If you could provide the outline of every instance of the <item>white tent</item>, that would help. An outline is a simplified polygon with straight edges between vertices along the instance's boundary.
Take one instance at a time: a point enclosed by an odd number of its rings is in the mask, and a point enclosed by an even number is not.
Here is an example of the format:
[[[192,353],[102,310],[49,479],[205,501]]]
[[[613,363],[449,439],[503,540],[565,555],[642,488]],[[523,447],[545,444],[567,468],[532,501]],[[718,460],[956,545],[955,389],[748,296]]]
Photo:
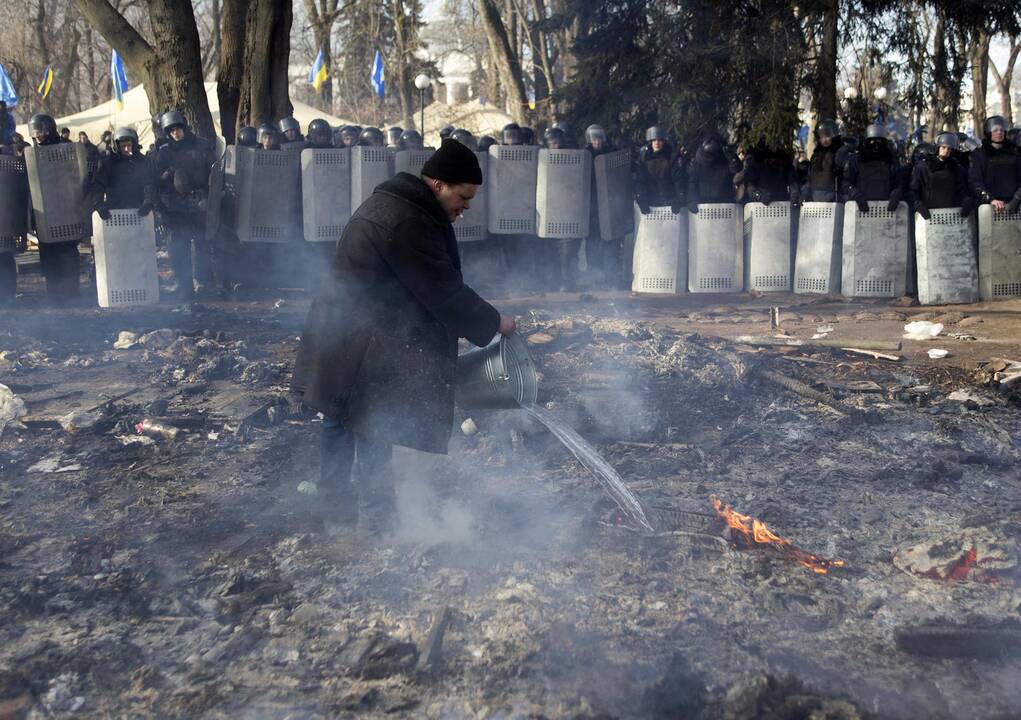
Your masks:
[[[71,139],[76,141],[78,132],[85,131],[94,143],[98,143],[104,131],[126,126],[131,127],[138,132],[141,146],[146,147],[152,143],[151,116],[148,99],[143,86],[136,86],[124,94],[124,110],[118,109],[115,101],[111,100],[75,114],[57,119],[58,128],[69,127],[72,133]],[[301,124],[304,130],[312,119],[323,118],[335,127],[349,122],[328,114],[297,101],[292,101],[293,115]],[[205,86],[209,107],[218,133],[220,130],[220,116],[215,82],[206,82]],[[18,132],[28,139],[29,134],[27,124],[18,126]]]

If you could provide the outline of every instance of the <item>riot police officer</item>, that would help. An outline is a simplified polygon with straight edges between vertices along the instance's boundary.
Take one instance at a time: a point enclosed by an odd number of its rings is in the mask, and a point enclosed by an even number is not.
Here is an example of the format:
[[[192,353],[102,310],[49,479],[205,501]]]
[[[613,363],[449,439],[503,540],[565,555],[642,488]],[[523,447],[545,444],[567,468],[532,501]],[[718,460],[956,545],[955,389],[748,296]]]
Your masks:
[[[568,122],[560,120],[554,123],[552,128],[561,131],[564,137],[561,147],[565,149],[578,149],[577,141],[573,130]]]
[[[488,153],[490,147],[494,145],[498,144],[495,138],[489,135],[485,135],[478,139],[478,147],[479,151]]]
[[[937,137],[937,154],[926,157],[918,162],[914,168],[911,183],[911,190],[916,212],[927,220],[931,217],[930,209],[961,207],[961,217],[968,217],[973,210],[973,202],[967,186],[966,173],[955,156],[955,152],[959,150],[959,139],[954,133],[946,132]]]
[[[697,213],[699,203],[732,203],[736,201],[734,178],[741,168],[740,162],[724,145],[718,137],[712,136],[703,141],[696,152],[695,156],[688,169],[688,181],[687,204],[690,212]]]
[[[450,137],[456,128],[452,125],[445,125],[439,130],[439,134],[441,141]]]
[[[249,126],[244,126],[239,129],[236,140],[236,144],[241,147],[250,147],[255,148],[258,144],[258,132],[256,128]]]
[[[275,127],[267,123],[264,123],[259,126],[257,133],[257,143],[259,148],[263,150],[280,150],[279,135]]]
[[[589,235],[585,243],[586,262],[598,281],[616,286],[625,281],[627,270],[621,266],[621,255],[624,238],[614,238],[608,241],[603,239],[599,219],[598,194],[595,173],[595,166],[593,162],[593,176],[591,182]],[[585,131],[586,148],[594,158],[607,153],[614,152],[615,148],[609,143],[607,134],[604,128],[596,123],[587,127]]]
[[[687,173],[682,159],[670,144],[666,129],[661,126],[652,126],[646,130],[646,144],[637,167],[635,189],[637,203],[642,214],[648,214],[653,206],[670,206],[673,213],[678,213],[685,204],[687,184]]]
[[[291,117],[281,119],[278,123],[278,129],[281,134],[281,144],[301,143],[305,143],[305,137],[301,134],[300,124],[295,118]]]
[[[113,132],[110,154],[103,157],[93,181],[93,190],[96,197],[95,210],[103,220],[109,219],[111,209],[137,209],[140,216],[148,215],[153,209],[156,199],[155,179],[152,164],[142,152],[139,145],[137,133],[132,128],[122,127]]]
[[[1021,154],[1007,136],[1008,130],[1006,120],[1001,116],[992,116],[985,121],[984,136],[981,147],[970,152],[969,177],[971,189],[980,204],[991,204],[995,212],[1017,212],[1021,202]]]
[[[338,147],[353,147],[357,145],[361,128],[351,125],[347,125],[340,128]]]
[[[861,213],[869,213],[869,201],[887,201],[887,210],[893,213],[903,198],[905,181],[898,160],[885,136],[883,125],[871,124],[866,128],[866,136],[856,152],[849,154],[844,169],[843,178],[845,199],[854,201]]]
[[[398,149],[400,138],[404,131],[403,127],[397,126],[391,126],[387,132],[387,147],[395,150]]]
[[[78,296],[80,283],[80,263],[78,246],[79,239],[57,242],[39,242],[40,267],[46,281],[47,293],[52,299],[65,300]],[[38,114],[32,117],[29,123],[29,129],[35,146],[45,146],[71,142],[69,138],[58,135],[56,123],[50,115]]]
[[[368,127],[363,129],[359,136],[358,145],[362,146],[385,147],[385,138],[381,130],[375,127]]]
[[[416,130],[405,130],[402,134],[399,140],[398,145],[399,150],[422,150],[424,146],[422,136]]]
[[[544,239],[542,248],[545,256],[544,269],[547,275],[547,287],[556,288],[561,292],[573,291],[576,287],[576,272],[578,265],[578,256],[582,242],[581,238],[558,238],[556,239]],[[548,150],[570,149],[565,147],[567,143],[565,135],[559,128],[551,127],[544,132],[543,139],[543,146]]]
[[[801,191],[801,199],[805,201],[835,203],[841,201],[841,188],[843,172],[849,150],[840,135],[835,121],[827,119],[819,122],[814,131],[816,145],[808,165],[806,182]]]
[[[746,186],[746,199],[751,202],[757,202],[767,205],[775,201],[789,201],[796,206],[799,202],[800,190],[795,170],[794,156],[787,150],[771,148],[763,137],[746,156],[744,164],[744,178]]]
[[[208,141],[193,134],[180,111],[171,110],[160,118],[161,127],[169,142],[160,149],[156,157],[156,175],[162,218],[169,229],[168,252],[177,283],[176,299],[187,300],[194,296],[196,285],[205,286],[212,280],[209,247],[205,232],[205,214],[210,171],[216,159],[214,149]]]
[[[333,139],[331,127],[325,119],[313,119],[308,126],[308,135],[307,139],[309,148],[318,149],[329,148],[333,148]]]

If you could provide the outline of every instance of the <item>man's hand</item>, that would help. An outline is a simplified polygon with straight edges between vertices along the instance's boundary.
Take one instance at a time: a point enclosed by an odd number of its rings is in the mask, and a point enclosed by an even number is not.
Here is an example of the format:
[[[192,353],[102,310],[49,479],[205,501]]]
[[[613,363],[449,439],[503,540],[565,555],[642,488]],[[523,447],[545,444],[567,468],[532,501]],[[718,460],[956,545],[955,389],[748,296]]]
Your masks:
[[[1002,213],[1006,208],[1006,204],[1003,200],[993,199],[991,202],[992,207],[996,213]]]
[[[516,331],[516,322],[512,316],[504,315],[501,314],[499,327],[497,332],[504,337],[508,337]]]

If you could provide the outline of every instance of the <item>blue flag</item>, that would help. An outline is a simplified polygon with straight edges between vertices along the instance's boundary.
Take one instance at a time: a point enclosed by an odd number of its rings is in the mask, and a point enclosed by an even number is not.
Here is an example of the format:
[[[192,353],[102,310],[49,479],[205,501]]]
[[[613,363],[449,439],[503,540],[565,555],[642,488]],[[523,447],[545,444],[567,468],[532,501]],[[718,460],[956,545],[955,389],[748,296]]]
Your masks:
[[[113,50],[111,62],[110,73],[113,89],[113,93],[119,110],[124,110],[123,94],[128,90],[128,84],[122,60],[115,49]]]
[[[373,88],[380,98],[385,98],[385,77],[383,65],[380,52],[377,50],[375,54],[372,70],[371,80]]]
[[[19,98],[13,84],[5,70],[2,64],[0,64],[0,101],[4,101],[9,109],[17,105]]]

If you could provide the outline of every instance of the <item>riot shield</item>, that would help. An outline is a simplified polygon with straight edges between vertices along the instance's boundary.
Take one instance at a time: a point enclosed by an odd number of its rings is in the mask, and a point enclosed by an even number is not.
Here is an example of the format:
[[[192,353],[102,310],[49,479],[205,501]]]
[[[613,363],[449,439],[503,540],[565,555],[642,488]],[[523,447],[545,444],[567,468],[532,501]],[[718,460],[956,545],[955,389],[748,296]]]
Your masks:
[[[307,148],[301,154],[302,196],[304,239],[310,242],[337,242],[351,215],[351,148]]]
[[[633,202],[634,194],[632,182],[630,152],[626,149],[596,156],[593,161],[600,232],[601,239],[611,241],[626,235],[634,230],[633,217]]]
[[[386,148],[371,146],[356,146],[351,148],[351,198],[350,205],[352,214],[370,196],[377,185],[393,177],[394,157]]]
[[[91,225],[83,197],[83,182],[87,175],[87,161],[85,147],[78,143],[60,143],[52,145],[28,147],[24,152],[31,194],[31,200],[36,222],[37,236],[40,242],[47,243],[81,240],[90,236]]]
[[[718,204],[700,204],[698,214],[688,213],[688,242],[689,250],[688,273],[688,290],[693,293],[714,293],[737,292],[743,290],[743,256],[742,215],[738,204],[722,203]]]
[[[807,202],[802,205],[799,220],[794,282],[794,292],[799,294],[812,293],[836,293],[840,291],[843,218],[844,208],[842,204],[834,203]]]
[[[972,303],[978,299],[978,277],[974,244],[975,229],[972,217],[960,218],[960,208],[931,209],[929,221],[916,214],[915,221],[916,235],[917,286],[919,303],[923,305]]]
[[[767,206],[761,203],[750,203],[744,206],[744,222],[743,229],[745,261],[744,282],[747,291],[774,292],[791,290],[792,244],[791,231],[791,207],[789,202],[775,202]]]
[[[489,148],[489,167],[488,218],[489,232],[493,234],[534,234],[536,227],[536,180],[539,148],[534,146],[516,146],[494,145]]]
[[[282,151],[291,152],[300,152],[308,147],[308,143],[304,140],[298,140],[300,141],[284,142],[280,145]]]
[[[436,151],[428,148],[420,150],[399,150],[394,155],[394,174],[405,172],[419,177],[423,167],[426,162]]]
[[[100,307],[112,307],[157,304],[159,296],[153,213],[141,218],[134,209],[124,210],[111,210],[108,220],[102,220],[96,212],[92,216],[97,294]]]
[[[669,207],[653,207],[647,215],[636,214],[637,222],[633,267],[632,291],[636,292],[660,294],[675,294],[684,292],[687,286],[688,266],[688,224],[685,210],[675,215]]]
[[[542,238],[586,238],[589,231],[591,192],[591,154],[586,150],[555,150],[539,149],[536,182],[536,235]]]
[[[886,202],[869,202],[869,212],[865,214],[860,213],[856,203],[849,202],[845,204],[842,240],[842,294],[848,297],[881,297],[890,298],[903,296],[906,290],[908,232],[908,211],[906,203],[900,203],[896,211],[888,211]]]
[[[239,148],[239,158],[246,156],[240,167],[237,233],[241,242],[270,242],[275,243],[290,242],[298,233],[298,224],[300,201],[300,153],[264,150],[253,148]]]
[[[19,238],[27,234],[29,227],[29,198],[27,172],[24,160],[16,156],[0,155],[0,218],[0,253],[12,252],[16,251]]]
[[[476,196],[471,200],[469,209],[453,224],[455,235],[458,242],[472,242],[482,240],[487,237],[488,197],[489,192],[488,163],[488,154],[483,152],[476,152],[483,177],[483,184],[477,188]]]
[[[995,212],[991,205],[985,204],[979,207],[978,220],[979,254],[978,253],[979,287],[981,298],[988,301],[1021,297],[1021,213]]]
[[[216,156],[217,160],[212,167],[209,177],[209,188],[207,197],[206,220],[206,236],[211,239],[217,235],[221,221],[221,214],[223,202],[226,145],[223,138],[217,137],[215,145]]]

